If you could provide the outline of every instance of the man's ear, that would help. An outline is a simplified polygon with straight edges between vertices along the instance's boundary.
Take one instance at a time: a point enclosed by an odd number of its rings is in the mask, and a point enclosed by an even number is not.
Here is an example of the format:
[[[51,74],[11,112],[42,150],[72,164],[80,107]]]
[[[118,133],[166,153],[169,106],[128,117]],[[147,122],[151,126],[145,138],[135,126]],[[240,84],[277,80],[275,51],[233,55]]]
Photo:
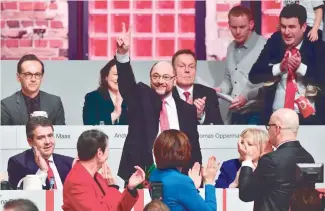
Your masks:
[[[254,28],[255,24],[254,20],[250,20],[249,23],[249,29],[252,31]]]
[[[28,143],[30,147],[33,147],[33,140],[31,138],[27,138]]]
[[[16,78],[19,83],[21,83],[20,77],[19,73],[16,73]]]

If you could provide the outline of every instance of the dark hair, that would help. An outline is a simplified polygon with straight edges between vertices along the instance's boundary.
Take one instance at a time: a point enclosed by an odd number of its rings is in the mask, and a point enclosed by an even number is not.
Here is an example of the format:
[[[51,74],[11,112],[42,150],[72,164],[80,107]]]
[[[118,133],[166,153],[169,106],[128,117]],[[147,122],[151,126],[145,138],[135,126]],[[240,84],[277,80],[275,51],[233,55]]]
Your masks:
[[[172,64],[175,69],[175,62],[177,58],[179,55],[183,55],[184,54],[193,56],[193,57],[195,60],[196,62],[197,60],[195,53],[189,49],[180,49],[182,50],[178,50],[172,57]]]
[[[37,116],[35,117],[31,117],[27,123],[26,126],[26,132],[27,138],[33,138],[34,134],[34,130],[38,127],[51,127],[53,131],[55,131],[54,130],[53,126],[51,122],[48,118],[41,116]]]
[[[158,168],[161,169],[181,167],[185,167],[187,166],[191,156],[191,145],[186,135],[182,132],[177,130],[172,129],[170,130],[165,130],[159,135],[155,141],[154,146],[154,154],[156,163]]]
[[[39,211],[37,207],[32,201],[25,199],[16,199],[8,201],[4,204],[4,209],[12,209],[14,211]]]
[[[101,91],[107,91],[108,89],[108,85],[106,79],[106,78],[111,70],[113,66],[117,65],[116,64],[116,60],[114,59],[110,60],[100,71],[100,80],[98,90]]]
[[[26,61],[37,61],[41,64],[42,68],[42,74],[44,74],[44,65],[43,63],[36,55],[32,54],[29,54],[22,56],[17,65],[17,73],[19,73],[19,75],[22,71],[22,64]]]
[[[79,136],[77,144],[77,148],[79,160],[83,161],[87,161],[93,158],[96,154],[99,148],[100,149],[101,149],[104,154],[107,144],[108,136],[104,133],[98,130],[94,129],[91,130],[84,131],[80,136]]]
[[[249,8],[242,6],[238,5],[240,6],[236,6],[231,9],[228,14],[228,18],[230,21],[230,16],[238,17],[243,15],[247,16],[249,21],[253,20],[253,17],[251,12]]]
[[[297,18],[299,22],[300,25],[302,25],[306,23],[307,18],[307,14],[306,10],[302,5],[296,4],[290,4],[286,6],[285,6],[280,13],[280,18]]]
[[[170,210],[162,201],[158,200],[153,200],[145,206],[143,211],[170,211]]]

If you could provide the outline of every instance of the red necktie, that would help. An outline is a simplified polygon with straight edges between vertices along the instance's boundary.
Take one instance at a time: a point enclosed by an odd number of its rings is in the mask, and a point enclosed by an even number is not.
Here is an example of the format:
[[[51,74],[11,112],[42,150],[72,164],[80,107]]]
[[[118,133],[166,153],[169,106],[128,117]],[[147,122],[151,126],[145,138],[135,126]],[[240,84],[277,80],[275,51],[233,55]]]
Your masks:
[[[52,176],[54,180],[54,184],[53,189],[56,189],[56,184],[54,174],[49,164],[50,161],[49,160],[45,161],[47,162],[48,168],[48,173],[47,171],[48,177],[48,181],[51,182]]]
[[[189,103],[190,96],[189,98],[190,95],[190,92],[187,92],[187,91],[183,93],[185,97],[187,103]]]
[[[160,112],[160,124],[161,132],[165,130],[168,130],[169,128],[169,124],[167,112],[167,108],[166,105],[167,103],[164,99],[162,102],[162,108]]]
[[[287,108],[294,109],[295,93],[296,95],[297,88],[294,80],[295,80],[296,75],[295,72],[297,70],[290,69],[288,66],[287,75],[287,80],[285,97],[285,101],[284,108]],[[291,56],[293,56],[298,50],[299,49],[293,48],[289,51],[291,51]]]

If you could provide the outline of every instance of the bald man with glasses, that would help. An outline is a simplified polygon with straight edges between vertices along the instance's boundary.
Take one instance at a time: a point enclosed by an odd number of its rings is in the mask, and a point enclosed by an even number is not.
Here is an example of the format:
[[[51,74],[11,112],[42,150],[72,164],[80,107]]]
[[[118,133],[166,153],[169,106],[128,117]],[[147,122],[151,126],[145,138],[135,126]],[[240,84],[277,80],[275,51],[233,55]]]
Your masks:
[[[296,112],[291,109],[282,108],[273,113],[267,126],[265,127],[267,128],[272,146],[276,148],[276,150],[261,157],[256,168],[253,172],[252,153],[249,151],[250,147],[243,147],[239,149],[243,154],[244,158],[239,179],[239,196],[242,201],[247,202],[254,201],[254,211],[288,211],[290,199],[294,191],[301,185],[296,180],[296,163],[314,163],[314,160],[310,153],[305,150],[297,139],[297,135],[299,126],[299,118]]]

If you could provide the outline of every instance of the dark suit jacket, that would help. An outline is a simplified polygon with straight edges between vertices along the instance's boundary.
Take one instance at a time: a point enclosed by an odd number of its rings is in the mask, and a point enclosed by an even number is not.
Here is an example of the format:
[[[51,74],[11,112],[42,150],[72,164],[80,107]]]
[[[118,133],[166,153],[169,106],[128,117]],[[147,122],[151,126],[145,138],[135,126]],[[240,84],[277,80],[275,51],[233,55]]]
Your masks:
[[[239,178],[239,196],[241,200],[245,202],[254,201],[254,211],[289,211],[289,204],[292,194],[297,187],[296,172],[296,163],[314,163],[313,157],[302,147],[298,141],[291,141],[285,143],[278,147],[276,151],[267,154],[261,157],[258,163],[258,166],[253,173],[252,168],[246,166],[242,166]]]
[[[254,84],[273,81],[275,82],[273,85],[264,87],[264,92],[265,98],[264,105],[264,123],[268,123],[270,117],[273,112],[273,103],[277,86],[280,76],[273,76],[272,69],[274,64],[281,63],[285,53],[286,47],[280,32],[275,32],[268,40],[258,59],[252,68],[249,74],[249,80]],[[323,41],[319,41],[314,43],[310,42],[308,38],[305,38],[300,49],[300,53],[302,58],[301,62],[307,66],[306,74],[303,78],[305,84],[312,84],[320,87],[322,91],[320,91],[315,100],[316,114],[321,124],[325,124],[325,96],[324,91],[325,73],[324,69],[325,63],[325,45]]]
[[[237,173],[241,166],[241,163],[239,159],[232,159],[224,162],[223,163],[220,169],[220,173],[217,180],[216,181],[215,187],[218,188],[229,188],[229,185],[235,180],[236,176]]]
[[[78,162],[73,166],[73,167],[67,177],[63,190],[63,204],[62,209],[65,211],[130,211],[135,204],[138,198],[137,191],[135,199],[126,188],[122,193],[115,187],[108,186],[107,181],[103,178],[101,174],[98,173],[97,172],[93,178],[86,169]]]
[[[220,112],[219,103],[217,95],[215,90],[209,87],[199,84],[193,84],[193,100],[200,98],[206,97],[205,112],[205,118],[203,124],[204,125],[223,125],[223,121]],[[180,98],[178,91],[176,87],[174,87],[173,90],[173,97],[176,98]]]
[[[30,149],[25,151],[10,158],[8,162],[8,168],[7,168],[9,180],[10,183],[14,189],[17,189],[17,185],[19,181],[27,175],[32,174],[36,174],[39,168],[35,162],[34,158],[34,154],[32,150],[33,149]],[[61,179],[62,183],[63,184],[72,166],[73,158],[53,153],[53,159]],[[49,190],[50,187],[48,179],[44,188],[43,189]]]
[[[21,91],[17,91],[17,92],[10,96],[2,100],[1,101],[1,125],[26,125],[27,121],[29,120],[27,108]],[[65,125],[65,121],[64,110],[60,97],[40,91],[40,105],[41,111],[46,111],[48,115],[49,120],[51,121],[53,125]]]
[[[134,166],[138,165],[144,169],[150,167],[153,163],[153,154],[152,156],[153,143],[157,136],[159,128],[159,120],[162,102],[159,96],[154,90],[144,83],[136,83],[135,80],[130,63],[119,63],[117,60],[118,83],[120,92],[128,108],[128,134],[125,141],[120,164],[118,174],[122,179],[127,180],[134,171]],[[174,98],[176,105],[178,116],[180,130],[188,136],[192,146],[192,151],[191,160],[188,166],[192,166],[195,161],[202,162],[202,158],[197,127],[197,123],[196,110],[195,106],[189,104],[178,98]],[[187,170],[184,167],[184,172]]]
[[[104,92],[100,92],[98,89],[94,91],[86,94],[85,99],[83,110],[83,121],[84,125],[99,125],[100,121],[104,121],[105,125],[112,125],[111,114],[114,110],[115,107],[111,98],[108,91]],[[127,123],[126,113],[127,111],[125,103],[123,101],[122,106],[122,111],[118,124],[116,121],[115,125],[126,125]]]

